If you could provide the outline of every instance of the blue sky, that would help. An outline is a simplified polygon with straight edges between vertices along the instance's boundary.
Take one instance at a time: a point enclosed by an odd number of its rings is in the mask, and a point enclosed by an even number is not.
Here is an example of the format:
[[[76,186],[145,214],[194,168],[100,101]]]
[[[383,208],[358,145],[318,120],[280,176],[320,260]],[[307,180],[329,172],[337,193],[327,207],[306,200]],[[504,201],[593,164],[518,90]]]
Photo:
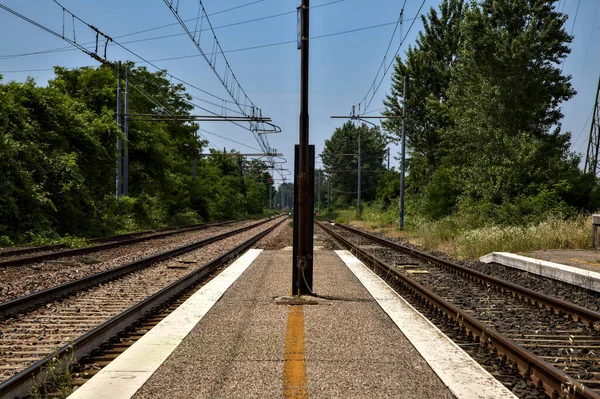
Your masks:
[[[242,86],[254,103],[284,131],[279,134],[266,136],[271,146],[283,153],[288,162],[284,167],[293,169],[293,147],[298,138],[300,52],[294,43],[242,50],[246,48],[296,40],[296,8],[301,0],[204,0],[204,5],[214,27],[280,14],[284,15],[249,23],[219,28],[215,32],[233,70]],[[386,24],[380,27],[311,40],[310,67],[310,136],[318,154],[323,148],[324,142],[343,121],[330,119],[331,115],[345,115],[365,96],[381,63],[403,3],[390,0],[361,1],[357,0],[311,0],[311,38],[375,25]],[[229,96],[179,24],[139,34],[124,36],[131,33],[178,22],[163,0],[133,0],[121,1],[61,0],[63,6],[148,60],[187,56],[197,57],[153,62],[160,68],[167,69],[169,73],[220,97]],[[573,76],[572,82],[578,94],[563,106],[563,130],[572,131],[572,150],[585,154],[589,132],[590,119],[600,68],[600,21],[599,0],[561,0],[558,7],[570,16],[566,29],[575,35],[571,53],[564,65],[564,72]],[[6,80],[22,81],[31,75],[42,85],[53,76],[51,68],[55,65],[73,67],[99,64],[84,53],[74,50],[14,57],[19,54],[62,48],[69,44],[0,9],[0,29],[3,39],[0,43],[0,72]],[[1,3],[58,32],[63,31],[63,12],[52,0],[0,0]],[[256,152],[257,143],[251,133],[228,123],[203,123],[201,129],[247,144],[249,148],[207,133],[202,133],[217,147],[234,148],[243,152]],[[422,26],[419,20],[408,33],[410,21],[406,21],[396,34],[391,47],[393,54],[400,43],[400,34],[407,37],[400,53],[411,43]],[[182,19],[196,18],[198,0],[179,0]],[[390,86],[388,73],[368,109],[376,110],[382,107],[382,101]],[[119,47],[110,46],[107,55],[108,59],[141,61]],[[404,18],[414,18],[422,2],[417,0],[407,0],[404,12]],[[76,24],[77,42],[86,42],[93,39],[88,30]],[[438,0],[427,0],[422,12],[438,5]],[[125,42],[173,34],[168,38],[127,43]],[[210,97],[191,88],[190,93],[206,100]],[[67,17],[65,31],[72,35],[72,26]],[[213,111],[220,112],[218,107],[209,106]],[[393,145],[392,154],[400,150]]]

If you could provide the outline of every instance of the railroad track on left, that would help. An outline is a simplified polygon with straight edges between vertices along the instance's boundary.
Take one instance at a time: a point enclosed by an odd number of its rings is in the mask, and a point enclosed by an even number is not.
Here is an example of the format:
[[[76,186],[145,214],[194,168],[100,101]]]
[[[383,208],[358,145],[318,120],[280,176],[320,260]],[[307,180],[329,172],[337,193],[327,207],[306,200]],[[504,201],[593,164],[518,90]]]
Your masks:
[[[154,230],[143,232],[126,234],[87,240],[88,246],[70,249],[61,244],[10,250],[10,249],[0,252],[0,268],[5,267],[32,264],[55,259],[73,257],[89,254],[109,249],[138,243],[146,241],[150,241],[190,232],[198,231],[212,227],[227,225],[235,222],[228,220],[195,225],[185,227]]]
[[[264,220],[219,234],[109,270],[0,304],[0,317],[4,318],[0,326],[0,398],[24,397],[36,389],[43,393],[50,393],[57,387],[51,382],[57,370],[68,369],[79,376],[92,376],[103,363],[113,358],[131,339],[152,326],[164,313],[185,298],[187,294],[222,266],[238,256],[285,221],[287,216]]]
[[[230,221],[213,223],[181,229],[166,231],[155,234],[124,238],[97,246],[65,250],[61,249],[48,253],[40,253],[11,259],[3,258],[0,262],[0,279],[3,283],[0,287],[0,303],[8,301],[58,285],[63,284],[140,259],[216,234],[252,224],[254,221],[245,220],[234,222]]]
[[[521,398],[600,398],[600,313],[596,311],[457,264],[346,225],[317,223],[320,227],[370,267],[460,346],[466,350],[495,376]]]

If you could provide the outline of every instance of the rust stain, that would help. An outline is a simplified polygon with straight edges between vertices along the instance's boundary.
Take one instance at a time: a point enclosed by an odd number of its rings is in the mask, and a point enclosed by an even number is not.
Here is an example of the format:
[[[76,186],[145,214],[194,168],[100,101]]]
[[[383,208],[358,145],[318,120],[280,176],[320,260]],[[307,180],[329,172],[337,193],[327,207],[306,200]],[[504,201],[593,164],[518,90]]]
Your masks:
[[[304,399],[308,397],[305,356],[304,349],[304,314],[302,305],[294,305],[289,306],[285,347],[284,360],[284,368],[282,376],[283,390],[283,399]]]

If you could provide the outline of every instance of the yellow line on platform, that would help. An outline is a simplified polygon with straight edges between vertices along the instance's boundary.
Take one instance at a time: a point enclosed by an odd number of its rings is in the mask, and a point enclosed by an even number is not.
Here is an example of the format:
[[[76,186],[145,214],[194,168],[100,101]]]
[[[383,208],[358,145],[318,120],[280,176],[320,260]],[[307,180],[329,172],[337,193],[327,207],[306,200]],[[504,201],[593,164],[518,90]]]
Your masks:
[[[283,399],[303,399],[308,397],[305,356],[304,349],[304,314],[302,305],[289,305],[284,360],[284,368],[282,376],[283,390]]]

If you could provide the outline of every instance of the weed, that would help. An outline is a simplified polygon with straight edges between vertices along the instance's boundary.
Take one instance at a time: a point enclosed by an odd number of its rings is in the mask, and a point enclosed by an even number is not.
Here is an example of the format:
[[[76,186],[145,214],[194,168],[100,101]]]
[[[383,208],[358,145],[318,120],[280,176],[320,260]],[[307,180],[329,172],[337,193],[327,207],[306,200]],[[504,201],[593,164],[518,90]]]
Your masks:
[[[72,346],[69,346],[69,350],[60,358],[56,351],[55,354],[42,372],[43,376],[31,389],[30,396],[36,399],[45,397],[50,393],[57,393],[61,399],[66,398],[72,393],[72,386],[73,376],[70,365],[74,362],[74,356]]]

